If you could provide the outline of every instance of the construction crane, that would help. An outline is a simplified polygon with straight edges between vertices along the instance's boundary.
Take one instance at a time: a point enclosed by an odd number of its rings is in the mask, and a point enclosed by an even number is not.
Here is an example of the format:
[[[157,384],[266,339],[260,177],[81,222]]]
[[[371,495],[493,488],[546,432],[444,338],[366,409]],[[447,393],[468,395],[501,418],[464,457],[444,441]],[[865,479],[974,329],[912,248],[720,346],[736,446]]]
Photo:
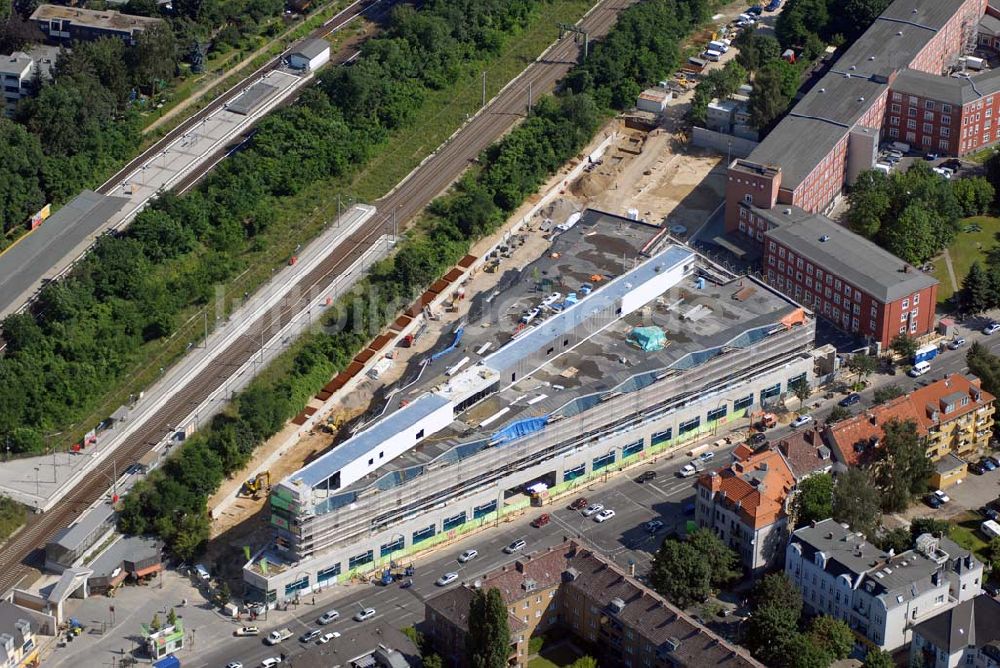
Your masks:
[[[241,496],[251,497],[257,500],[261,491],[270,492],[270,476],[269,471],[264,471],[260,473],[244,482],[239,494]]]

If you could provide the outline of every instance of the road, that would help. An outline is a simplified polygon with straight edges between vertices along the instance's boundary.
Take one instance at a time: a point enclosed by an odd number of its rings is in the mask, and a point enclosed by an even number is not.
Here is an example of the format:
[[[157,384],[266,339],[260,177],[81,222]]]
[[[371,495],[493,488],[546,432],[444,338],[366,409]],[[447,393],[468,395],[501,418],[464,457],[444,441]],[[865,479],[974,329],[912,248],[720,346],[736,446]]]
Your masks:
[[[447,571],[457,572],[460,577],[451,587],[459,586],[516,559],[501,550],[516,538],[525,538],[528,552],[559,544],[566,537],[576,537],[627,568],[632,560],[639,575],[646,571],[654,553],[668,531],[692,517],[683,515],[683,505],[694,500],[694,479],[680,479],[675,473],[688,460],[684,456],[666,459],[582,488],[579,494],[616,511],[616,516],[602,524],[566,507],[576,496],[565,497],[555,506],[530,511],[522,517],[445,546],[414,562],[417,570],[412,587],[361,585],[338,588],[319,594],[315,605],[305,604],[287,612],[269,612],[269,620],[257,620],[263,633],[287,626],[296,636],[277,647],[265,646],[261,638],[233,638],[227,633],[197,634],[201,652],[184,660],[186,666],[219,668],[230,661],[241,661],[245,667],[258,666],[262,659],[284,652],[296,666],[307,653],[318,660],[301,663],[317,666],[321,651],[331,657],[327,666],[342,662],[376,647],[385,629],[400,629],[424,619],[424,601],[447,588],[437,587],[434,581]],[[311,628],[340,632],[341,637],[324,646],[300,643],[298,637]],[[350,618],[361,606],[376,608],[376,617],[361,624]],[[317,616],[330,609],[339,610],[341,618],[326,627],[316,625]],[[647,533],[641,525],[656,517],[666,522],[665,530],[654,536]],[[466,564],[460,564],[455,557],[469,547],[479,550],[479,557]],[[553,516],[549,525],[538,530],[528,523],[543,511]],[[647,468],[658,472],[656,480],[640,484],[633,479]],[[732,447],[716,451],[716,462],[726,462]]]
[[[403,226],[457,179],[479,153],[501,136],[523,115],[527,105],[529,82],[535,98],[550,91],[576,60],[580,47],[567,37],[532,64],[480,113],[473,118],[432,156],[407,177],[391,194],[375,203],[381,213],[338,246],[299,282],[298,294],[308,294],[313,286],[326,284],[362,255],[389,229],[394,213],[398,224]],[[8,543],[0,555],[0,592],[6,591],[30,573],[40,554],[40,549],[56,532],[70,524],[79,513],[106,491],[108,478],[114,469],[123,470],[156,445],[167,431],[185,417],[191,406],[197,405],[226,382],[227,376],[258,351],[261,329],[289,323],[305,308],[304,302],[296,300],[282,305],[276,314],[269,314],[216,359],[195,381],[172,398],[105,461],[101,470],[96,471],[49,511],[38,517]],[[619,13],[633,2],[626,0],[603,0],[580,22],[593,39],[606,35]]]

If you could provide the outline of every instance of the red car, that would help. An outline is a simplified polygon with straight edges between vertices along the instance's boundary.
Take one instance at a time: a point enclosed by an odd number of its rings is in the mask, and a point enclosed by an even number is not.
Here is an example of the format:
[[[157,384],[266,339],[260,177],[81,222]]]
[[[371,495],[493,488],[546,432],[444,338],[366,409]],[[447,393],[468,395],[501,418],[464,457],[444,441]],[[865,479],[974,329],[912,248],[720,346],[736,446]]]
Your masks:
[[[575,510],[580,510],[588,505],[588,500],[584,497],[580,497],[574,501],[569,505],[570,509]]]
[[[533,527],[538,528],[542,527],[546,525],[550,522],[550,518],[549,514],[545,513],[538,517],[531,523]]]

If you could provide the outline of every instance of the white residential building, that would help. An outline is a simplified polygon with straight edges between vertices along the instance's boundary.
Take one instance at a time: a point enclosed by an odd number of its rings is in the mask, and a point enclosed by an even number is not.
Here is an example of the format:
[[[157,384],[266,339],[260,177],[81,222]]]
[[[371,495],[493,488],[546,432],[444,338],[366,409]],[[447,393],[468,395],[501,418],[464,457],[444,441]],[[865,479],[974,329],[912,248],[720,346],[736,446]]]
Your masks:
[[[17,51],[9,55],[0,55],[0,84],[3,94],[1,111],[8,116],[12,116],[18,102],[32,93],[32,82],[37,72],[42,77],[48,77],[58,52],[56,48],[44,45],[37,45],[28,52]]]
[[[948,611],[918,625],[914,628],[909,661],[911,668],[995,668],[1000,665],[1000,602],[984,593],[973,599],[962,603]]]
[[[948,539],[925,534],[918,537],[916,549],[897,555],[880,550],[866,541],[864,536],[830,519],[794,531],[786,551],[785,573],[801,589],[807,613],[830,615],[843,620],[853,629],[883,649],[892,651],[909,642],[913,627],[980,594],[984,566],[969,552]]]

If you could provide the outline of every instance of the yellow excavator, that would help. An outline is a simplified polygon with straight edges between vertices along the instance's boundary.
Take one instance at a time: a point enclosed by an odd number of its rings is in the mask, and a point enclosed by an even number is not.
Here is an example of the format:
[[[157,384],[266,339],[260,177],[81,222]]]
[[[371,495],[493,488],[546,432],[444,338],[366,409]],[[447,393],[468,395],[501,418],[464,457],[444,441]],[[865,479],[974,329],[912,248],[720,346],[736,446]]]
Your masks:
[[[269,471],[264,471],[245,481],[240,491],[240,496],[250,497],[257,499],[262,491],[266,493],[270,491],[270,476]]]

